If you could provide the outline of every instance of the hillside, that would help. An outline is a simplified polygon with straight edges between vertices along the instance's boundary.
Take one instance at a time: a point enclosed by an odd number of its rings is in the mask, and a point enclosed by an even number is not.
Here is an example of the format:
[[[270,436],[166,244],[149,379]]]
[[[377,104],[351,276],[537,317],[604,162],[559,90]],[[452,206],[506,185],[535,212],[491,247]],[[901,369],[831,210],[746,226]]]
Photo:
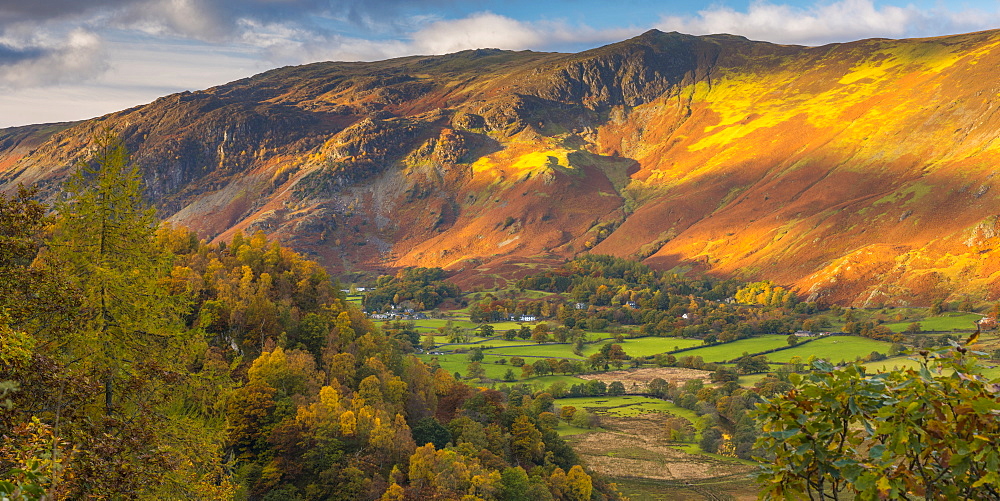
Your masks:
[[[260,229],[319,260],[334,273],[350,278],[408,264],[452,269],[462,285],[491,284],[587,251],[639,258],[659,269],[680,267],[748,279],[768,278],[796,288],[804,297],[855,305],[923,303],[951,294],[993,300],[1000,296],[995,168],[998,158],[996,99],[1000,90],[993,75],[1000,62],[1000,31],[915,40],[869,40],[818,47],[783,46],[726,35],[700,37],[651,31],[633,39],[577,54],[476,50],[435,57],[410,57],[372,63],[320,63],[279,69],[203,91],[171,95],[145,105],[84,122],[0,130],[0,190],[9,191],[18,183],[38,184],[51,197],[73,165],[85,155],[95,131],[108,126],[123,133],[161,216],[217,241]]]

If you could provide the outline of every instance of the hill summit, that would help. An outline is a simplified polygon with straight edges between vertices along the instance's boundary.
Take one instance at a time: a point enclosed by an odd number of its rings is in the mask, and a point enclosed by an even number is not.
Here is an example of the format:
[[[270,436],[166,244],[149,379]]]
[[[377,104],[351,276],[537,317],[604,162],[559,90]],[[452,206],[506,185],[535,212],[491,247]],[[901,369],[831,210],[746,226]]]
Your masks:
[[[237,231],[273,234],[347,277],[412,265],[446,267],[464,285],[491,285],[586,252],[633,257],[660,269],[692,270],[749,279],[766,278],[793,286],[807,298],[860,306],[925,303],[954,294],[995,301],[1000,293],[1000,208],[995,176],[1000,155],[997,69],[1000,65],[1000,30],[911,41],[877,39],[815,47],[778,45],[727,35],[695,36],[651,31],[626,41],[575,54],[473,50],[432,57],[416,56],[371,63],[319,63],[278,69],[201,91],[169,95],[149,104],[83,122],[0,129],[0,188],[8,192],[18,183],[37,184],[51,197],[75,163],[87,155],[95,132],[107,126],[121,133],[142,170],[148,193],[163,218],[192,228],[208,239],[228,239]]]

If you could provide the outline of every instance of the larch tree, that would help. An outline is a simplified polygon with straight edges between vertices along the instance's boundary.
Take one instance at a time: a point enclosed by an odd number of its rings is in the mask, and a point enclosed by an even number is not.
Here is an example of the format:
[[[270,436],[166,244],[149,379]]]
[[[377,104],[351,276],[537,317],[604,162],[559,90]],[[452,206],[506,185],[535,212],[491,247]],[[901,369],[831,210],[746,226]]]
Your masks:
[[[71,358],[84,361],[104,384],[104,413],[111,415],[116,409],[116,382],[134,375],[138,366],[155,354],[160,358],[176,332],[177,319],[183,307],[181,298],[167,294],[163,279],[170,272],[167,256],[153,243],[157,224],[154,209],[144,201],[141,178],[137,167],[130,163],[122,138],[106,130],[97,138],[92,159],[80,164],[65,185],[63,196],[56,204],[57,216],[53,240],[50,248],[52,257],[62,265],[70,282],[82,295],[82,304],[76,332],[64,339],[63,348]]]

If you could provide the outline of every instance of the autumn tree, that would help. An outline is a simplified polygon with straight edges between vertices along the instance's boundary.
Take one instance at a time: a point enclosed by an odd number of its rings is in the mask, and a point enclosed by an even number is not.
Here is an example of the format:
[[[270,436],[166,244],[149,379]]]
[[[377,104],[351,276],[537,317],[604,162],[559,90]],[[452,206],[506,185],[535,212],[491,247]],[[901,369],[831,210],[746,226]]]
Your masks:
[[[63,196],[56,205],[58,216],[51,248],[53,257],[63,264],[74,286],[81,291],[83,303],[77,331],[65,344],[65,348],[92,365],[104,385],[104,410],[110,415],[121,402],[116,400],[116,385],[122,378],[134,373],[138,365],[152,354],[161,354],[174,338],[177,318],[182,305],[178,298],[170,297],[160,280],[166,273],[166,256],[153,244],[157,223],[154,209],[143,200],[141,181],[138,168],[130,163],[122,139],[109,131],[97,138],[93,158],[79,166],[66,183]]]

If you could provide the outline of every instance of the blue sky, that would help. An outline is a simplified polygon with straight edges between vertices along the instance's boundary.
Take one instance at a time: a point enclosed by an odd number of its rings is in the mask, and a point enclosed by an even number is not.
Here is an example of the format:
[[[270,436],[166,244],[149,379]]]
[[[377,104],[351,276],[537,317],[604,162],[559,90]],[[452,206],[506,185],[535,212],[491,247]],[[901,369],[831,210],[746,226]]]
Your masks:
[[[441,54],[469,48],[494,47],[519,50],[578,51],[626,39],[652,28],[695,34],[728,33],[779,43],[817,45],[875,37],[898,38],[932,36],[1000,28],[1000,0],[984,0],[964,2],[882,0],[758,0],[754,1],[520,0],[475,2],[439,0],[0,0],[0,127],[89,118],[144,103],[173,92],[202,89],[277,67],[326,60],[373,60],[416,54]]]

